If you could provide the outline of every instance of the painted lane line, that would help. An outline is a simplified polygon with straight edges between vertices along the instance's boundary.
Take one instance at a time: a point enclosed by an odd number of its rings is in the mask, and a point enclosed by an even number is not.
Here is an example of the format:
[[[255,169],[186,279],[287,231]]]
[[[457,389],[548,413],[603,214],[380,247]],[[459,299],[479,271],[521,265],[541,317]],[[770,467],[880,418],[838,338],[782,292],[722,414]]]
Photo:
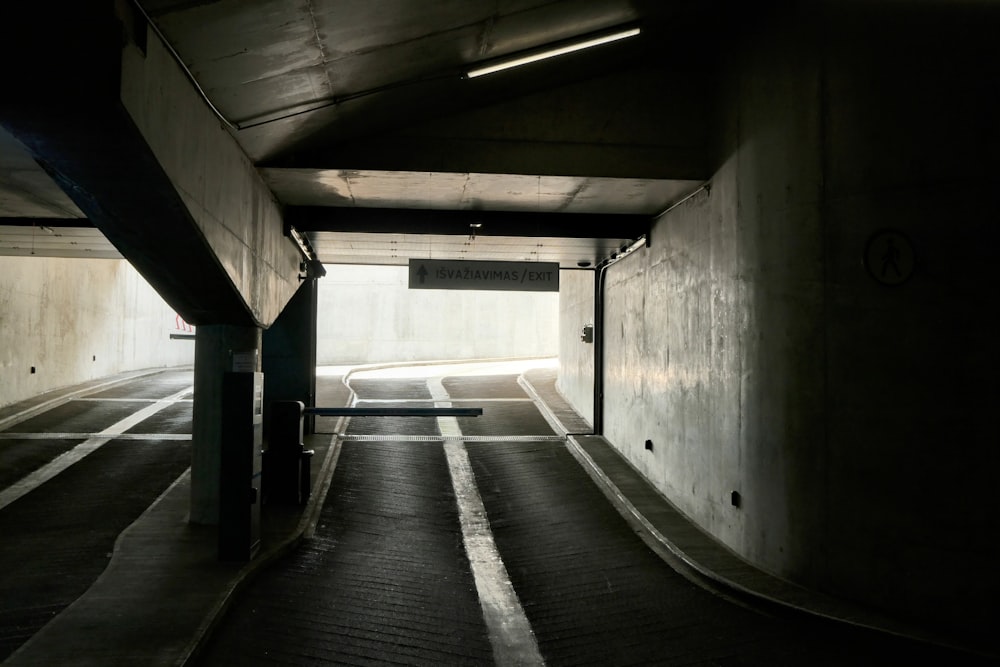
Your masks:
[[[384,442],[393,441],[442,443],[446,438],[440,435],[379,435],[351,434],[338,432],[332,434],[345,441],[360,442]],[[472,436],[462,435],[461,440],[465,442],[565,442],[567,436],[549,435],[486,436]]]
[[[463,537],[497,665],[544,665],[532,630],[495,544],[487,515],[477,488],[464,443],[457,439],[447,439],[444,445],[456,497],[458,501]]]
[[[112,425],[66,452],[61,454],[44,466],[34,471],[0,492],[0,510],[28,493],[95,451],[108,442],[149,417],[177,402],[183,396],[194,390],[192,386],[148,406]]]
[[[155,375],[164,371],[156,369],[126,374],[105,382],[100,382],[68,391],[48,400],[43,401],[9,416],[0,419],[0,430],[7,428],[62,405],[78,397],[98,392],[151,375]]]
[[[164,399],[146,398],[110,398],[86,397],[84,398],[75,398],[70,400],[73,402],[115,402],[138,403],[155,403]],[[193,402],[193,398],[187,399],[180,399],[174,402],[182,403],[187,402]]]
[[[470,563],[493,651],[495,664],[502,665],[544,666],[534,635],[495,543],[487,514],[477,487],[457,417],[438,417],[438,425],[445,440],[444,447],[457,503],[464,544]],[[439,407],[452,407],[440,378],[430,378],[426,384]]]
[[[0,440],[84,440],[101,435],[96,433],[86,433],[34,432],[30,433],[0,432]],[[124,440],[165,440],[178,441],[191,440],[192,435],[173,433],[169,434],[145,433],[125,433],[117,435],[115,439]]]

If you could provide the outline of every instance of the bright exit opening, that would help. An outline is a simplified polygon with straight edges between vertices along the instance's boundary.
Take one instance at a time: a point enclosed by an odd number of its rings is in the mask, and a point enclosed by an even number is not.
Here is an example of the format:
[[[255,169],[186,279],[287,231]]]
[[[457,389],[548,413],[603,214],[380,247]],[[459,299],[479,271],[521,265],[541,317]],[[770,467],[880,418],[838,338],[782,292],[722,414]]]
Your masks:
[[[429,289],[409,289],[408,266],[360,265],[326,265],[327,274],[318,284],[317,345],[317,365],[322,366],[449,360],[534,358],[557,357],[559,350],[559,292]]]

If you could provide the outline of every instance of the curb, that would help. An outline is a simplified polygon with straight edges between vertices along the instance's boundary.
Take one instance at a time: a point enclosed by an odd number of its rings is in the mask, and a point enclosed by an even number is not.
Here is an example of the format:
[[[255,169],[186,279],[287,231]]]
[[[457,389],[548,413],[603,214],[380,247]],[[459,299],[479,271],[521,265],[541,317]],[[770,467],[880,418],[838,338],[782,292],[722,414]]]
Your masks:
[[[647,545],[670,567],[696,585],[733,603],[756,611],[789,612],[950,649],[986,658],[996,658],[998,654],[947,637],[931,635],[916,628],[905,627],[905,622],[895,629],[874,621],[867,621],[816,609],[749,588],[708,568],[680,548],[654,526],[638,509],[573,436],[568,432],[548,405],[542,399],[522,374],[518,380],[542,409],[544,417],[552,424],[558,424],[566,440],[567,449],[619,513]],[[808,594],[812,592],[795,584],[778,579],[790,587],[795,587]]]
[[[264,568],[291,552],[302,542],[311,538],[315,531],[326,496],[330,488],[341,450],[341,439],[338,435],[346,425],[344,421],[350,418],[340,417],[334,431],[322,465],[316,476],[315,487],[304,508],[295,529],[284,539],[260,553],[239,571],[227,589],[223,591],[205,617],[183,653],[175,664],[180,667],[197,657],[237,596]],[[340,378],[350,391],[348,405],[354,401],[355,395],[347,383],[347,377],[353,369]]]

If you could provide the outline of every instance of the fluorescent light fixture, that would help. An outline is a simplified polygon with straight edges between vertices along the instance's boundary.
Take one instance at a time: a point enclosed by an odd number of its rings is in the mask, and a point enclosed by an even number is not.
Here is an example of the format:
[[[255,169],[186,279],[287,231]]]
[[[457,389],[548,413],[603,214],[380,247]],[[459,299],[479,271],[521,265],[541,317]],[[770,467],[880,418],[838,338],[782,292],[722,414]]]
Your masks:
[[[636,36],[641,32],[638,26],[616,32],[586,39],[545,50],[529,55],[517,56],[488,65],[468,71],[466,77],[473,78],[551,58]]]
[[[317,256],[307,238],[293,226],[287,222],[285,225],[285,235],[291,238],[306,260],[317,260]]]

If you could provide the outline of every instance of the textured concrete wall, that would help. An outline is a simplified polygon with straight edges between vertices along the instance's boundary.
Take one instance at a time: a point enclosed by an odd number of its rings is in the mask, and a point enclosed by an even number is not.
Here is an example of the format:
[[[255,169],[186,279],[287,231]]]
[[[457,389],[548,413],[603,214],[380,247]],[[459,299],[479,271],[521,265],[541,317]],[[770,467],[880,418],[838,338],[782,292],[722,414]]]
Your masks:
[[[176,315],[125,261],[49,258],[0,257],[0,405],[6,405],[61,387],[130,370],[193,364],[194,340],[170,340],[169,334],[177,329]]]
[[[577,271],[562,271],[560,276],[559,357],[559,372],[557,388],[575,407],[580,414],[593,424],[594,416],[594,344],[581,341],[582,330],[585,325],[594,323],[594,294],[595,272],[591,270]]]
[[[651,233],[652,245],[610,268],[607,287],[606,434],[618,449],[692,519],[750,561],[794,581],[942,625],[985,628],[995,616],[990,600],[1000,592],[991,477],[998,464],[993,407],[998,403],[998,351],[983,317],[996,300],[990,255],[999,206],[992,193],[997,173],[997,101],[987,88],[997,77],[997,58],[986,58],[997,23],[985,7],[930,5],[888,12],[856,3],[847,9],[828,4],[825,17],[786,15],[748,26],[720,67],[717,131],[719,158],[711,188],[658,220]],[[862,263],[868,239],[888,227],[911,239],[917,261],[912,278],[890,287],[874,280]],[[732,491],[740,492],[741,507],[732,504]]]
[[[555,293],[443,290],[408,290],[408,267],[376,266],[343,266],[331,265],[325,278],[319,280],[318,333],[317,363],[322,364],[424,360],[555,356],[558,352],[558,321],[559,295]]]
[[[824,317],[826,422],[822,478],[828,490],[826,506],[827,554],[818,549],[810,556],[824,560],[823,583],[864,598],[891,596],[899,610],[929,611],[949,622],[996,626],[995,598],[1000,591],[1000,546],[988,526],[996,526],[993,477],[1000,464],[995,408],[1000,400],[1000,353],[987,314],[996,302],[995,247],[1000,208],[995,192],[1000,151],[1000,100],[994,92],[1000,69],[995,37],[1000,26],[1000,8],[970,4],[945,13],[929,6],[898,15],[864,11],[834,17],[825,71],[826,97],[823,243],[826,290]],[[859,256],[872,232],[895,228],[911,241],[917,262],[908,282],[894,287],[878,284],[860,267]]]

